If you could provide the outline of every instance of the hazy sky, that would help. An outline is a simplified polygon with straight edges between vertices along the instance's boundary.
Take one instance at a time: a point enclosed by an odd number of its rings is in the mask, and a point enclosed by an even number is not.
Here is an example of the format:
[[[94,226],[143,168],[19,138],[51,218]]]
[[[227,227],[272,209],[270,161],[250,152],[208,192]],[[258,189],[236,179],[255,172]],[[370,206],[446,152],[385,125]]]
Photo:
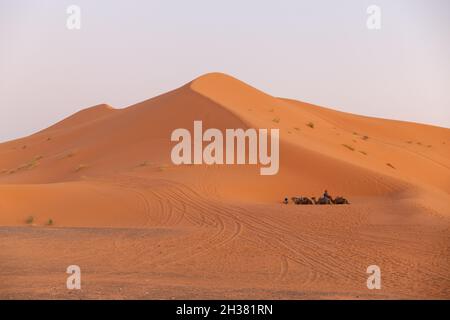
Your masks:
[[[218,71],[230,74],[272,95],[292,98],[359,114],[421,122],[450,127],[450,1],[446,0],[346,0],[313,1],[211,0],[170,1],[58,0],[0,0],[0,141],[27,135],[44,128],[83,108],[104,102],[116,107],[124,107],[175,88],[204,73]],[[381,7],[381,30],[369,30],[366,25],[368,6],[373,4]],[[81,9],[81,30],[67,30],[68,5],[78,5]]]

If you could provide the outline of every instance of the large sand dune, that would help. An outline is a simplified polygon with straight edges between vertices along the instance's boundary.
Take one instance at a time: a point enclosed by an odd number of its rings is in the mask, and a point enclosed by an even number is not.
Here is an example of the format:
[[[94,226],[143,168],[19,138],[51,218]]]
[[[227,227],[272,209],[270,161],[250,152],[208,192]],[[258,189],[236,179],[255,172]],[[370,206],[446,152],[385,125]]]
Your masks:
[[[427,125],[359,116],[291,100],[273,97],[224,74],[215,73],[202,76],[178,89],[123,109],[100,105],[83,110],[56,124],[31,136],[0,144],[0,298],[11,298],[316,298],[450,298],[450,130]],[[273,176],[261,176],[255,165],[173,165],[170,158],[172,131],[177,128],[192,128],[194,120],[202,120],[204,128],[280,128],[280,172]],[[325,188],[333,195],[345,195],[352,203],[347,206],[297,206],[280,204],[283,197],[296,195],[319,196]],[[83,273],[83,290],[76,292],[65,289],[65,268],[72,264],[80,265]],[[373,291],[366,288],[366,267],[373,264],[380,265],[382,272],[383,289]],[[53,226],[45,226],[50,218]]]

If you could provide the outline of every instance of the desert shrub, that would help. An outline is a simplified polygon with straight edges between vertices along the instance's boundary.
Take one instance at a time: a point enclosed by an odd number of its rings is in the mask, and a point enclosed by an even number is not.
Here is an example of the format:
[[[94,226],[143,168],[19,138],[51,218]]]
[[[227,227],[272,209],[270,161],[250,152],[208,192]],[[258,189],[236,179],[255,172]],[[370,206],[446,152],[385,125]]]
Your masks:
[[[144,161],[139,164],[140,167],[144,167],[149,165],[149,162],[148,161]]]
[[[71,151],[67,153],[64,157],[66,158],[70,158],[74,156],[75,156],[75,152]]]
[[[307,126],[313,129],[314,127],[314,123],[313,122],[309,122],[308,124],[307,122]]]
[[[346,144],[343,144],[341,145],[348,149],[352,151],[356,150],[353,148],[353,147]]]
[[[36,159],[33,159],[27,163],[23,164],[16,168],[9,171],[9,174],[13,174],[19,171],[24,170],[31,169],[38,165],[38,163]]]
[[[34,221],[34,217],[33,216],[29,216],[26,220],[27,225],[28,224],[32,224]]]
[[[168,167],[170,166],[163,164],[157,167],[157,171],[160,171],[161,172],[166,170],[170,168]]]
[[[77,172],[78,172],[84,169],[88,168],[88,166],[84,164],[80,164],[75,170]]]

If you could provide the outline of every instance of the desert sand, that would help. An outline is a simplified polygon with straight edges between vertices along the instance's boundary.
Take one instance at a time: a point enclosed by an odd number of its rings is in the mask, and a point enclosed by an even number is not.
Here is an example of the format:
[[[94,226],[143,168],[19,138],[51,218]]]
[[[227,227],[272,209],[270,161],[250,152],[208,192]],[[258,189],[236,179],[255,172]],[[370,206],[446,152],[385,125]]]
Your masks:
[[[0,144],[0,298],[5,299],[286,299],[407,299],[427,298],[450,299],[450,129],[420,124],[360,116],[266,94],[228,75],[212,73],[200,77],[178,89],[123,109],[100,105],[85,109],[44,130],[27,137]],[[192,128],[193,120],[202,120],[205,128],[280,128],[280,170],[276,176],[260,176],[258,167],[249,165],[173,165],[170,158],[171,147],[170,134],[175,128]],[[281,203],[286,196],[320,196],[326,188],[332,196],[342,195],[350,200],[351,205],[303,206]],[[66,289],[66,267],[73,264],[81,266],[82,290]],[[368,265],[377,265],[381,268],[382,286],[381,290],[369,290],[366,286]]]

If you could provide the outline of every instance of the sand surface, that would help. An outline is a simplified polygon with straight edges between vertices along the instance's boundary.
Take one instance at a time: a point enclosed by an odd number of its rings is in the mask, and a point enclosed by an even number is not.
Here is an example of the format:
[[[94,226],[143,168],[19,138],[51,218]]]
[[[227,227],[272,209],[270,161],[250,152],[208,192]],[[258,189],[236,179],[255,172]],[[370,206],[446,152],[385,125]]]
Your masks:
[[[191,298],[216,299],[309,299],[450,298],[450,129],[420,124],[365,117],[268,95],[230,76],[213,72],[198,78],[178,89],[123,109],[100,105],[85,109],[54,125],[28,137],[0,144],[0,298],[166,299]],[[194,120],[202,120],[204,128],[280,128],[280,170],[276,176],[260,176],[258,165],[173,165],[170,158],[172,131],[177,128],[192,129]],[[341,206],[312,206],[282,205],[285,196],[319,196],[325,188],[333,195],[344,195],[352,204]],[[75,264],[82,269],[82,290],[66,290],[66,267]],[[382,273],[382,290],[367,290],[366,267],[378,264]]]

